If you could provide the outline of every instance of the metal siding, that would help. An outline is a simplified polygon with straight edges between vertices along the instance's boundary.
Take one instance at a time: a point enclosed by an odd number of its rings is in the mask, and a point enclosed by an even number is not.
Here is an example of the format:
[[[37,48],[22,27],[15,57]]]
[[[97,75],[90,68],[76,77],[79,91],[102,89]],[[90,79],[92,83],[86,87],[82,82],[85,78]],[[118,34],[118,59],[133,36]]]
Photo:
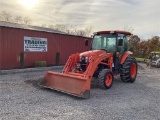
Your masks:
[[[2,27],[0,27],[0,70],[2,67]]]
[[[19,66],[19,62],[17,60],[17,54],[18,56],[17,52],[20,51],[21,51],[20,48],[19,44],[20,44],[18,40],[19,35],[17,34],[19,34],[16,30],[12,29],[3,28],[2,31],[2,42],[1,40],[2,45],[1,50],[2,48],[2,68],[13,68]]]
[[[48,51],[46,52],[25,52],[25,64],[24,62],[25,67],[34,66],[35,61],[46,61],[47,65],[54,65],[56,62],[56,52],[59,52],[60,54],[60,64],[65,64],[68,58],[71,54],[79,52],[79,53],[84,51],[89,50],[90,47],[88,46],[84,46],[84,37],[73,36],[69,35],[64,35],[60,34],[43,32],[27,30],[22,29],[18,29],[2,27],[1,32],[2,34],[0,44],[1,42],[1,51],[2,51],[0,56],[2,56],[0,61],[1,61],[0,69],[1,68],[3,69],[8,68],[18,68],[20,63],[19,63],[18,59],[17,59],[20,53],[20,52],[24,52],[24,36],[33,37],[47,38],[48,46]],[[92,39],[89,39],[89,43],[91,40]]]

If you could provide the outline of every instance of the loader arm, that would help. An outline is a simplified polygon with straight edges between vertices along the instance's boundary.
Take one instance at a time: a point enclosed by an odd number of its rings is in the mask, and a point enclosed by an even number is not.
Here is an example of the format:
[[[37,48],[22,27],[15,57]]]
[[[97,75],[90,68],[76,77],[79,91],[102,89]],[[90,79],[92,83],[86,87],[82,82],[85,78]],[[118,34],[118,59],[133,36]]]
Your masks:
[[[113,57],[112,59],[113,54],[111,53],[104,53],[106,54],[101,54],[98,56],[94,56],[91,60],[88,67],[87,68],[87,69],[84,74],[86,74],[84,75],[88,77],[88,78],[92,77],[97,68],[99,64],[106,64],[104,65],[108,66],[108,67],[111,71],[112,69]],[[101,62],[106,59],[108,59],[108,62],[106,63]]]
[[[79,60],[79,57],[80,59],[78,52],[77,54],[73,54],[70,56],[69,57],[62,71],[62,73],[66,73],[72,70],[73,68],[76,69],[76,64]]]
[[[78,63],[79,59],[79,54],[74,54],[70,56],[64,67],[62,71],[62,73],[74,75],[81,76],[87,78],[91,78],[96,70],[98,65],[101,64],[106,64],[104,65],[108,66],[109,69],[112,70],[112,66],[113,60],[112,58],[113,54],[111,53],[103,53],[97,56],[96,55],[91,57],[93,58],[91,59],[87,68],[85,72],[81,73],[72,72],[73,69],[76,69],[76,63]],[[101,62],[105,59],[108,59],[108,62],[107,63]]]
[[[104,64],[109,67],[108,68],[112,69],[112,53],[104,53],[97,56],[92,56],[92,59],[91,59],[87,68],[85,72],[80,73],[76,73],[76,71],[73,72],[73,68],[75,71],[76,67],[76,63],[79,62],[79,54],[74,54],[70,56],[62,72],[63,73],[58,73],[50,71],[47,72],[44,77],[40,83],[40,85],[44,87],[53,89],[59,91],[74,95],[75,96],[81,97],[84,98],[88,98],[90,95],[90,93],[91,79],[93,75],[97,68],[98,64],[101,64],[101,61],[105,60],[103,59],[108,59],[108,62]]]

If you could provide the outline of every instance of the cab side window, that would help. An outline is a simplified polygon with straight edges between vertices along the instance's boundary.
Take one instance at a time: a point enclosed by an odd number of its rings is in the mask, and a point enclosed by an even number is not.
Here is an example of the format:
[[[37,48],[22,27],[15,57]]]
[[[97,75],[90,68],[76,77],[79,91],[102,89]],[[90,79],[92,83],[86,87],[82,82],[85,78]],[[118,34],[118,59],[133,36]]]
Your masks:
[[[118,50],[120,53],[121,54],[126,51],[127,51],[128,47],[127,46],[128,42],[127,44],[127,37],[123,34],[118,34],[118,42],[121,40],[123,40],[123,44],[122,42],[121,46],[118,46]]]
[[[124,51],[127,51],[128,49],[128,44],[127,37],[125,35],[123,39],[124,39]]]

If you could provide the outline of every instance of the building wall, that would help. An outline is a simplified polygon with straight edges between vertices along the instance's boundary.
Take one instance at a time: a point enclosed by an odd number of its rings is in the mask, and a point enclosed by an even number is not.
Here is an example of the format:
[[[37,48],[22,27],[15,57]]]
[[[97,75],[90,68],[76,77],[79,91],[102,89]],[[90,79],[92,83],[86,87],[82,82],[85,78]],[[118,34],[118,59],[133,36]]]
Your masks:
[[[0,67],[1,69],[2,61],[2,28],[0,26]]]
[[[27,67],[34,66],[36,60],[37,61],[46,61],[47,65],[55,65],[56,63],[56,52],[59,52],[60,54],[60,64],[65,64],[69,56],[70,55],[74,53],[81,52],[89,50],[90,46],[85,46],[84,43],[85,37],[80,37],[76,36],[66,35],[37,31],[28,30],[11,28],[4,27],[0,27],[1,29],[1,35],[0,42],[1,46],[0,61],[0,68],[3,69],[18,68],[20,65],[19,56],[22,51],[24,53],[25,57],[24,62],[24,66]],[[24,36],[33,37],[47,38],[48,46],[48,51],[46,52],[25,52],[24,51]],[[91,38],[86,38],[89,39],[89,43],[91,42]]]

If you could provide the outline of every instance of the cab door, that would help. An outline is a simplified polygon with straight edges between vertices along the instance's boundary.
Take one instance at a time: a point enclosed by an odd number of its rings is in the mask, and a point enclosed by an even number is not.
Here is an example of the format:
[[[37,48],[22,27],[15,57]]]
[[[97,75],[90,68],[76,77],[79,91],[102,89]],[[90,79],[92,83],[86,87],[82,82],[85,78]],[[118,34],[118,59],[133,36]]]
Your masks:
[[[114,55],[114,60],[115,68],[114,66],[115,71],[117,71],[118,73],[120,66],[120,61],[119,63],[121,55],[125,52],[127,51],[128,47],[127,48],[128,45],[127,40],[127,36],[123,34],[118,34],[117,37],[117,46],[116,53]]]

